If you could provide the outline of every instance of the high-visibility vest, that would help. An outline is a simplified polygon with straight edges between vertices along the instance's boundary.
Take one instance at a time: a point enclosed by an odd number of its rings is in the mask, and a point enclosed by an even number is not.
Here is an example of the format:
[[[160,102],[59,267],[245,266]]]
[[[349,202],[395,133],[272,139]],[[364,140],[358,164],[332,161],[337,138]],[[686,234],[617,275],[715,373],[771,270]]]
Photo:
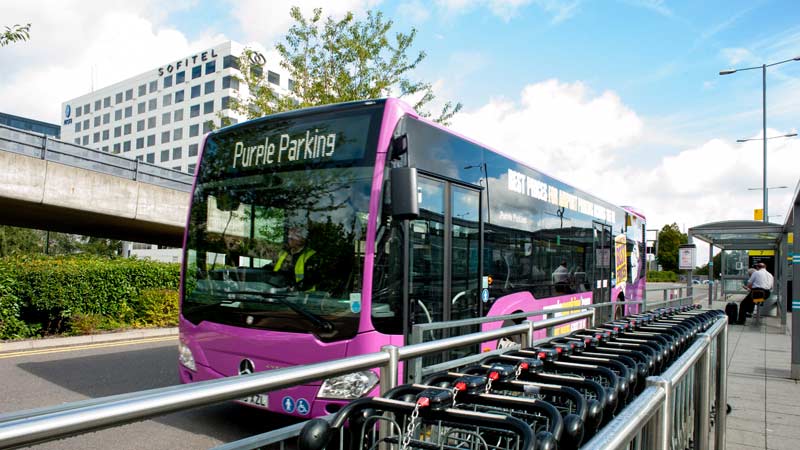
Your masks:
[[[304,279],[305,265],[307,260],[313,256],[317,252],[306,247],[300,254],[297,259],[294,266],[295,280],[298,284]],[[274,267],[274,271],[276,272],[280,271],[282,265],[289,253],[284,250],[280,254],[277,262]]]

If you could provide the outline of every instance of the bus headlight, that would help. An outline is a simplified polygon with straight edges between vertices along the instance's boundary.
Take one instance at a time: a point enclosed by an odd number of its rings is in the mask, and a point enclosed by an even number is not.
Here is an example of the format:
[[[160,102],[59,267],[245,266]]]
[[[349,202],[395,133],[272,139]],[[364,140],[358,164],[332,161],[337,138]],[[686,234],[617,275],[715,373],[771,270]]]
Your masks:
[[[196,372],[196,367],[195,360],[191,351],[189,347],[183,342],[179,340],[179,353],[178,357],[180,364],[189,369]]]
[[[318,398],[350,400],[359,398],[366,394],[375,387],[379,380],[378,376],[373,371],[363,371],[327,379],[323,383],[318,394]]]

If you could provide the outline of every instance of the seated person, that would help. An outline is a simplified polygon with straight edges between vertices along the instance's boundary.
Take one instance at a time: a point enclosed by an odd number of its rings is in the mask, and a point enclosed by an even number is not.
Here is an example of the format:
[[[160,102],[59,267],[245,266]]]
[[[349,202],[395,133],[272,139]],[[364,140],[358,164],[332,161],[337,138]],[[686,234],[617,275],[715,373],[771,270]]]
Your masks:
[[[287,241],[285,245],[285,249],[280,252],[272,270],[283,275],[285,280],[289,280],[289,285],[301,291],[312,291],[316,290],[319,279],[320,271],[318,265],[317,258],[315,258],[316,251],[307,246],[307,230],[299,227],[290,227],[287,233]]]
[[[737,324],[744,325],[747,316],[752,314],[754,309],[754,298],[766,298],[766,294],[768,291],[770,282],[766,270],[755,270],[752,272],[748,271],[750,276],[745,287],[750,291],[740,303],[738,314]]]
[[[570,282],[570,274],[567,265],[567,261],[562,261],[560,265],[556,268],[552,275],[552,279],[557,293],[569,293],[570,291],[569,280]]]

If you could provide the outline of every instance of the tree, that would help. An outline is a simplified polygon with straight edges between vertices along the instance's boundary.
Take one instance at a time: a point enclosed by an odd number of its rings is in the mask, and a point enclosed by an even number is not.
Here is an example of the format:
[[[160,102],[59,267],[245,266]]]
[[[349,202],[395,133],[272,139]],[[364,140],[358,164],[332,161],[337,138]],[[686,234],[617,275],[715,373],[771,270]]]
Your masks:
[[[29,35],[31,24],[29,23],[25,25],[20,25],[16,24],[11,27],[6,26],[4,32],[0,36],[0,47],[5,46],[18,41],[24,41],[30,39],[30,33]]]
[[[357,20],[351,12],[339,21],[328,16],[323,22],[321,8],[315,9],[311,17],[305,18],[298,7],[292,7],[290,15],[295,21],[282,42],[275,46],[281,57],[281,66],[287,69],[293,82],[289,87],[290,95],[279,95],[261,69],[258,56],[252,49],[245,49],[238,62],[242,77],[239,81],[247,85],[250,95],[234,98],[230,104],[233,109],[249,118],[254,118],[273,113],[319,105],[384,97],[393,94],[399,97],[413,97],[417,99],[413,106],[422,116],[431,116],[424,109],[435,97],[430,83],[412,80],[407,75],[427,57],[424,51],[409,56],[417,31],[412,28],[409,33],[395,33],[393,41],[388,35],[394,21],[384,19],[382,12],[369,11],[365,20]],[[435,120],[446,124],[463,106],[459,103],[447,102]]]
[[[722,269],[721,266],[721,262],[722,252],[718,252],[713,258],[713,265],[714,271],[709,277],[709,279],[720,279],[719,275]],[[709,268],[708,264],[706,264],[698,269],[694,272],[698,275],[709,275]]]
[[[41,253],[44,247],[44,233],[38,230],[6,226],[0,226],[0,257]]]
[[[676,223],[670,225],[666,225],[659,231],[658,238],[658,245],[659,247],[657,256],[658,264],[662,266],[663,270],[668,271],[678,272],[678,251],[680,245],[688,243],[688,236],[682,232]]]

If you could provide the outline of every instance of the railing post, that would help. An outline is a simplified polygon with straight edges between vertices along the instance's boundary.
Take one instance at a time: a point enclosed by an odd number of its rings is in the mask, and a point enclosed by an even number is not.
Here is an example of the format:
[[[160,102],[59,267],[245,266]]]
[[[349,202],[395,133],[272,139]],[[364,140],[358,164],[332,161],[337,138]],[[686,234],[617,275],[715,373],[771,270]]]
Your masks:
[[[42,160],[46,160],[47,150],[47,145],[48,139],[47,135],[42,135],[42,147],[41,158]]]
[[[389,360],[385,366],[381,367],[380,376],[380,391],[382,395],[398,385],[399,361],[399,352],[398,354],[399,347],[392,345],[387,345],[382,347],[381,346],[381,351],[387,353],[389,356]]]
[[[669,294],[668,289],[665,289],[663,292],[663,300],[666,305],[668,300]]]
[[[528,325],[528,330],[526,334],[526,340],[527,338],[526,347],[529,348],[534,346],[534,335],[535,331],[534,326],[534,322],[532,321],[524,321],[523,323]]]
[[[651,376],[646,379],[647,386],[654,386],[663,390],[665,394],[664,402],[657,416],[654,450],[668,450],[671,448],[670,444],[672,436],[673,400],[672,384],[668,379],[658,376]]]
[[[711,338],[708,334],[703,333],[698,336],[705,342],[705,347],[702,356],[697,360],[694,384],[696,409],[694,430],[695,434],[694,438],[695,450],[708,450],[709,446],[710,424],[710,393],[709,384],[710,382]]]
[[[641,312],[646,312],[647,310],[647,292],[646,285],[644,290],[643,288],[642,299]]]
[[[591,314],[590,321],[590,328],[594,328],[596,325],[596,308],[591,308],[592,316]]]
[[[407,376],[406,379],[413,382],[417,382],[421,381],[422,371],[422,357],[417,357],[405,364],[407,372]],[[424,339],[424,332],[420,330],[418,325],[412,326],[411,339],[411,345],[422,343]]]
[[[724,450],[726,445],[726,426],[727,404],[727,346],[728,334],[727,317],[724,316],[726,324],[719,333],[717,337],[717,368],[716,399],[715,443],[714,450]]]

